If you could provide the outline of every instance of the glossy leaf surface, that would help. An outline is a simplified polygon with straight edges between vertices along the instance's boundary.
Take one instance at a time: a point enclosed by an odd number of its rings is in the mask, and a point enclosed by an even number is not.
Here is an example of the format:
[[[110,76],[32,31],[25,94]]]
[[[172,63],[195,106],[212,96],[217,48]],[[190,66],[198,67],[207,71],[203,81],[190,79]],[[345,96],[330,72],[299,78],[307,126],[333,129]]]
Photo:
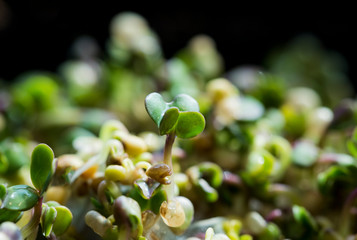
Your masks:
[[[2,204],[2,208],[5,208],[11,210],[15,210],[24,211],[29,209],[33,207],[37,202],[39,198],[38,192],[34,189],[29,186],[25,185],[16,185],[11,187],[7,188],[7,192]]]
[[[32,183],[33,183],[36,188],[42,193],[46,190],[49,184],[51,179],[54,172],[53,165],[54,154],[52,150],[48,145],[44,144],[40,144],[33,150],[31,158],[31,171],[30,169]]]

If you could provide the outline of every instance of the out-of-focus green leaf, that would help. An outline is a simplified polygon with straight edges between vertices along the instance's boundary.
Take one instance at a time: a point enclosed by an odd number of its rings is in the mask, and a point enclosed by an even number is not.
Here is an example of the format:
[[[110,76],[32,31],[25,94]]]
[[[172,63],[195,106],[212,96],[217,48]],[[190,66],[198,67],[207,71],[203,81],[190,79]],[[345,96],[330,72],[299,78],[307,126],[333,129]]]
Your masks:
[[[190,72],[187,66],[184,62],[177,58],[174,58],[167,62],[167,66],[168,74],[170,85],[169,90],[171,95],[174,96],[184,93],[193,96],[197,96],[199,92],[199,88],[197,80]]]
[[[216,189],[222,184],[223,180],[223,172],[221,168],[217,164],[209,162],[204,162],[197,165],[190,167],[186,172],[189,177],[194,184],[202,191],[204,196],[206,200],[210,202],[214,202],[218,200],[218,193]]]
[[[273,136],[268,142],[265,146],[265,149],[274,157],[273,168],[271,175],[272,179],[274,180],[278,179],[282,176],[283,176],[286,170],[289,166],[291,162],[291,148],[290,144],[285,138],[278,136]]]
[[[59,100],[59,88],[53,77],[49,74],[45,73],[29,73],[31,74],[26,74],[20,77],[20,79],[13,89],[13,101],[15,106],[22,110],[26,112],[43,111],[52,108]]]
[[[1,174],[5,173],[8,169],[9,164],[8,161],[7,157],[1,152],[0,153],[0,172]]]
[[[282,103],[284,99],[285,89],[284,83],[282,79],[274,75],[268,74],[264,74],[260,72],[260,73],[257,78],[256,86],[254,88],[251,92],[251,94],[268,108],[273,107],[279,107]]]
[[[295,221],[304,226],[310,230],[317,231],[318,227],[317,223],[316,222],[308,211],[303,207],[296,205],[295,204],[292,208],[293,216],[295,220]]]
[[[350,153],[356,158],[357,158],[357,128],[355,128],[355,129],[350,140],[347,141],[347,147]]]
[[[281,232],[279,228],[276,224],[272,223],[268,223],[266,227],[263,231],[259,236],[258,239],[261,240],[277,240],[281,239]]]
[[[29,162],[29,158],[22,144],[8,140],[4,140],[0,145],[0,173],[10,174],[14,174],[16,171]]]
[[[302,141],[295,144],[292,154],[292,159],[293,163],[299,166],[305,167],[309,167],[315,163],[317,159],[318,155],[318,148],[311,143],[306,141]]]
[[[248,158],[248,162],[246,167],[247,173],[250,177],[249,178],[254,182],[261,183],[267,181],[271,174],[273,170],[274,162],[274,158],[270,153],[265,150],[262,150],[258,151],[254,151],[249,154]]]
[[[340,166],[334,165],[336,166],[332,166],[325,171],[320,173],[317,177],[318,189],[319,187],[320,192],[326,195],[328,195],[337,181],[342,181],[346,183],[350,183],[357,180],[354,179],[354,177],[357,169],[354,169],[354,171],[351,171],[353,167]]]
[[[198,165],[198,168],[200,172],[201,176],[209,176],[210,180],[209,181],[212,186],[216,188],[217,187],[218,187],[222,184],[223,180],[223,172],[221,168],[217,164],[209,162],[203,162]]]
[[[204,194],[205,199],[209,202],[213,202],[217,201],[219,196],[217,190],[212,187],[208,184],[206,180],[201,178],[201,179],[198,180],[197,185],[203,192]]]
[[[6,186],[4,184],[0,184],[0,200],[1,200],[5,197],[6,193]]]

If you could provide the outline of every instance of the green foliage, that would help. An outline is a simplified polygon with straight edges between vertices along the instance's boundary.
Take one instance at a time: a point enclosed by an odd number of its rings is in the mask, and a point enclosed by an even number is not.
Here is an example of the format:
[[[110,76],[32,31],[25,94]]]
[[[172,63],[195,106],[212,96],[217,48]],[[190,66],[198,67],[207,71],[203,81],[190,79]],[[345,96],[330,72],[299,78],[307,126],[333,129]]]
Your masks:
[[[33,73],[29,74],[22,75],[16,85],[13,89],[13,103],[16,107],[12,113],[14,117],[17,116],[21,118],[25,118],[25,113],[34,113],[43,111],[52,108],[56,105],[59,98],[59,86],[51,75],[47,73]]]
[[[16,223],[22,216],[22,211],[10,210],[4,208],[0,208],[0,223],[7,222],[5,221],[14,222]]]
[[[347,141],[347,147],[349,151],[354,158],[357,158],[357,128],[355,128],[351,137],[352,138]]]
[[[265,240],[279,240],[281,235],[281,232],[279,228],[276,224],[272,223],[268,223],[266,227],[263,231],[259,236],[258,239]]]
[[[39,199],[39,196],[37,191],[31,187],[26,185],[14,185],[16,186],[8,187],[8,188],[1,207],[9,210],[22,211],[28,210],[28,209],[32,208],[36,204]]]
[[[222,184],[223,178],[223,172],[221,168],[216,164],[208,162],[204,162],[189,168],[186,172],[192,182],[204,195],[205,199],[209,202],[214,202],[218,200],[219,195],[216,189]]]
[[[4,184],[0,184],[0,197],[1,201],[5,196],[6,194],[6,186]]]
[[[44,205],[42,211],[42,218],[41,220],[43,233],[45,237],[48,237],[52,231],[54,221],[55,221],[57,216],[57,212],[55,208],[53,207],[49,207],[46,205]]]
[[[271,175],[273,170],[274,162],[274,157],[267,151],[262,149],[262,150],[251,152],[248,157],[248,161],[246,167],[247,174],[249,178],[248,182],[251,182],[251,184],[256,183],[261,184],[267,181]]]
[[[168,103],[163,100],[162,96],[158,93],[151,93],[146,97],[145,104],[146,109],[150,116],[157,125],[160,131],[160,135],[165,135],[174,132],[178,137],[183,138],[191,138],[197,135],[202,132],[205,126],[205,121],[203,115],[199,111],[199,107],[197,102],[191,97],[185,94],[181,94],[175,97],[173,101]]]
[[[57,212],[56,217],[53,224],[53,228],[52,231],[58,236],[59,236],[65,233],[71,224],[73,217],[71,212],[67,207],[63,206],[56,206],[58,207],[54,207],[56,212]]]
[[[320,192],[327,196],[332,193],[335,191],[333,190],[338,190],[338,186],[343,184],[345,188],[352,188],[357,182],[356,173],[357,175],[357,170],[356,166],[348,166],[334,165],[336,166],[332,166],[325,171],[320,173],[317,177],[318,189],[319,187]]]
[[[33,150],[31,158],[31,178],[32,182],[36,188],[40,191],[41,195],[46,190],[49,184],[54,173],[54,165],[53,167],[54,154],[52,150],[48,145],[44,144],[40,144]]]
[[[24,146],[20,143],[12,141],[8,139],[0,143],[0,174],[6,174],[8,175],[13,174],[23,166],[27,164],[29,161],[29,159],[25,151]]]
[[[50,201],[43,204],[42,217],[42,228],[45,236],[49,236],[47,235],[52,232],[59,236],[63,235],[67,230],[71,224],[72,222],[73,216],[71,212],[67,207],[63,206],[58,203],[54,201]]]
[[[293,216],[296,222],[301,225],[304,226],[306,231],[311,232],[309,231],[315,232],[318,230],[318,226],[316,222],[308,211],[303,207],[296,205],[295,204],[292,208]]]
[[[108,54],[98,56],[99,50],[93,41],[78,42],[72,47],[77,60],[69,60],[61,65],[59,75],[40,73],[24,74],[13,84],[0,83],[0,239],[92,239],[95,232],[103,240],[132,239],[163,239],[167,240],[199,238],[208,240],[225,239],[237,240],[326,239],[344,239],[356,237],[356,226],[354,218],[357,180],[357,102],[354,98],[339,102],[331,93],[346,97],[339,90],[346,91],[344,65],[337,56],[336,61],[314,41],[299,40],[270,63],[271,69],[262,70],[258,67],[241,67],[223,75],[223,63],[212,39],[206,36],[195,37],[186,48],[167,61],[163,57],[157,37],[143,18],[135,13],[124,13],[115,17],[112,22],[107,46]],[[157,135],[150,125],[145,109],[159,130]],[[29,150],[39,142],[49,143],[37,145],[31,154]],[[163,97],[173,97],[172,102],[166,102]],[[8,222],[18,223],[20,229]],[[326,106],[336,106],[334,111]],[[83,219],[91,230],[84,226]]]

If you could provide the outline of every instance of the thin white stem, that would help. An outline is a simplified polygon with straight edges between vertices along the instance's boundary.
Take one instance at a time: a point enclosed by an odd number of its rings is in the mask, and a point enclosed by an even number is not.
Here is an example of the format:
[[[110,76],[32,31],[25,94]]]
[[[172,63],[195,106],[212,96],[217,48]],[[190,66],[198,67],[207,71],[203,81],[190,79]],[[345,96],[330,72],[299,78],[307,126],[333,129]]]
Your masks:
[[[171,181],[171,183],[167,185],[164,185],[164,188],[166,192],[168,200],[172,200],[174,196],[174,189],[173,174],[174,176],[172,161],[172,148],[176,137],[174,132],[167,135],[165,144],[164,153],[164,163],[167,164],[170,168],[172,172],[172,175],[169,177]]]

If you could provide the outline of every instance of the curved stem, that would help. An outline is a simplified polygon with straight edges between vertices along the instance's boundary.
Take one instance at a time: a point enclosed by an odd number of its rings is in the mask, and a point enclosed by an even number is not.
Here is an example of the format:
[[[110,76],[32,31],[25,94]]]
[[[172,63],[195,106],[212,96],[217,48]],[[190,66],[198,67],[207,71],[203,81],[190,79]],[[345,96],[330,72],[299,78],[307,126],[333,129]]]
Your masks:
[[[172,172],[172,174],[170,177],[171,183],[167,185],[164,185],[164,188],[166,192],[168,200],[171,200],[174,196],[174,191],[173,174],[172,155],[172,149],[175,138],[176,137],[174,131],[166,136],[166,139],[164,151],[164,160],[163,158],[164,163],[168,165],[170,168]]]
[[[166,139],[164,151],[164,163],[170,166],[171,170],[172,168],[172,160],[171,156],[172,154],[172,150],[173,144],[175,140],[175,133],[171,133],[166,136]]]
[[[36,239],[38,230],[38,226],[40,222],[42,211],[42,207],[43,197],[41,197],[33,209],[33,214],[31,220],[21,229],[21,233],[24,239],[29,240]]]

